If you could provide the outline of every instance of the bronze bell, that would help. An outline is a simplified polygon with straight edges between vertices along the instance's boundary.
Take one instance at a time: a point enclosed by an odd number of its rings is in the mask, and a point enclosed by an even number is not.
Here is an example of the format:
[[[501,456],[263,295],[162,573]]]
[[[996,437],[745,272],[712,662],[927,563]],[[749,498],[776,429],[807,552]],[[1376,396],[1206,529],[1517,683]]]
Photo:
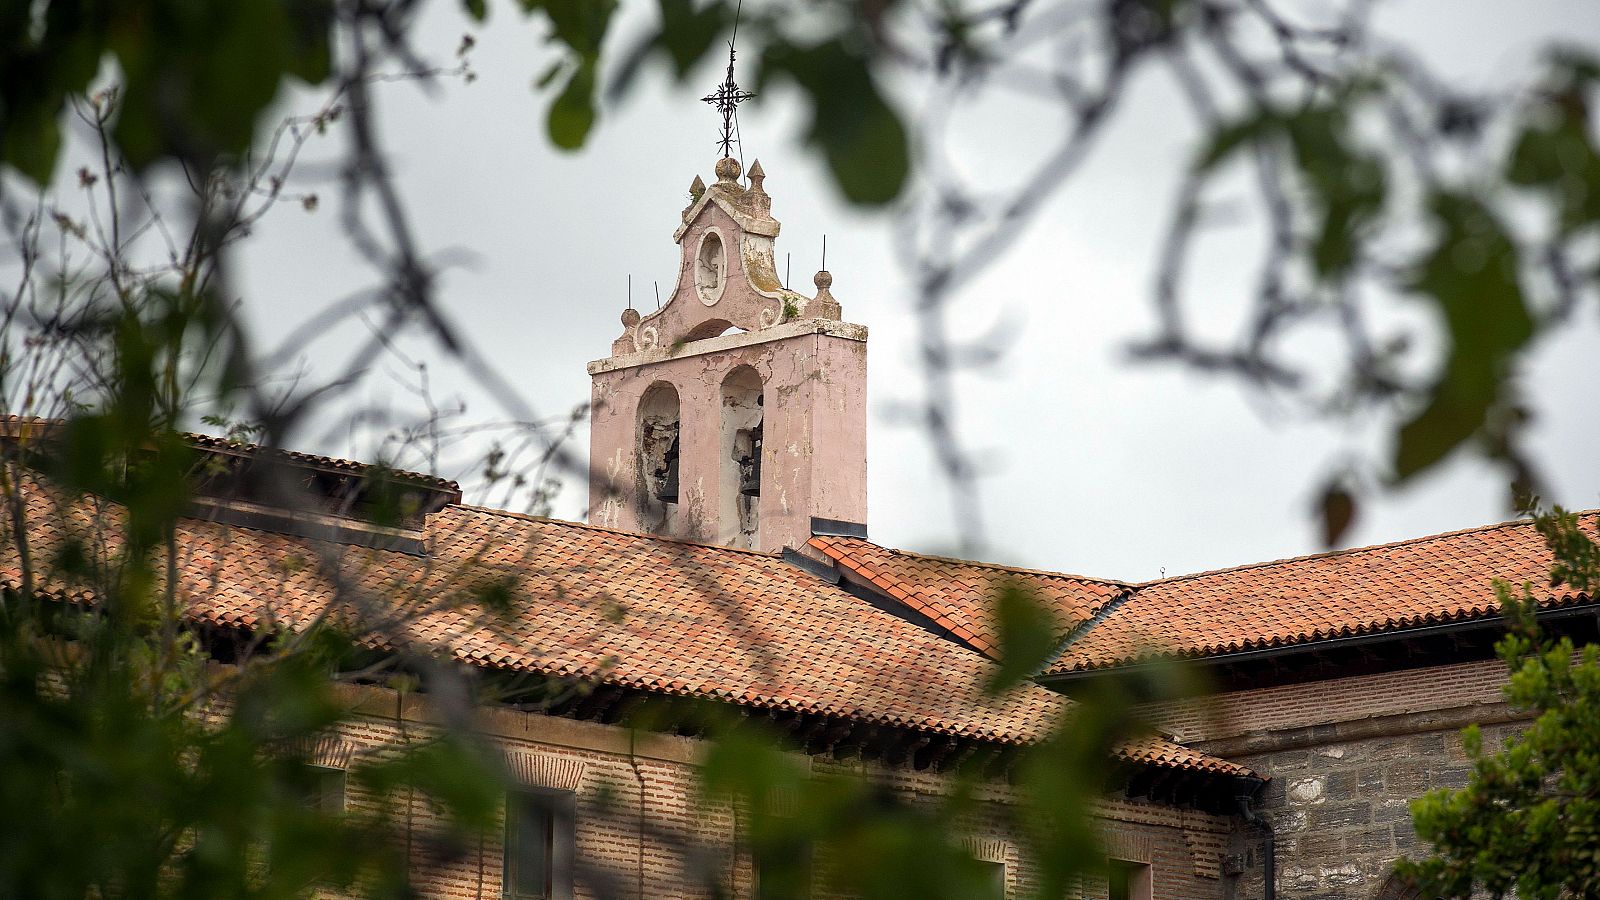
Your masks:
[[[762,426],[759,424],[749,431],[750,447],[750,455],[740,459],[740,494],[747,496],[760,496],[760,485],[762,444]]]
[[[660,502],[675,503],[679,501],[679,438],[674,434],[672,441],[664,457],[663,466],[655,471],[659,486],[656,496]]]

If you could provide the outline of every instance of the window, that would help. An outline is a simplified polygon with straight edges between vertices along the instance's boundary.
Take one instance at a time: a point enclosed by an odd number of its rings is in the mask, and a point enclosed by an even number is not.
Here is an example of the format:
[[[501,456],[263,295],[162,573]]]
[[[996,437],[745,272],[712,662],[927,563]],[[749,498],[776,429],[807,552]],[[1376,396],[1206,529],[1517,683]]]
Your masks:
[[[1109,900],[1151,900],[1151,873],[1149,864],[1134,863],[1112,860],[1108,874]]]
[[[811,897],[812,847],[809,841],[795,840],[782,842],[766,851],[756,853],[753,860],[755,883],[755,897],[759,900],[804,900]]]
[[[979,859],[978,862],[983,868],[985,880],[983,897],[995,900],[1003,900],[1006,896],[1006,865],[1001,861]]]
[[[343,769],[313,765],[310,766],[311,776],[304,798],[307,807],[330,813],[344,812],[346,800],[346,774]]]
[[[504,851],[504,896],[509,900],[570,900],[572,893],[572,861],[574,849],[574,811],[572,795],[564,792],[529,789],[508,794],[506,806],[506,829]]]
[[[344,813],[346,800],[346,770],[332,765],[322,765],[302,760],[284,760],[284,765],[274,771],[278,789],[285,804],[297,804],[297,809],[308,817],[336,817]],[[256,848],[265,867],[284,865],[293,870],[297,851],[294,840],[276,843],[281,837],[273,831]],[[323,878],[333,878],[335,866],[325,867],[314,875],[320,884]],[[192,841],[195,834],[190,828],[185,839]]]

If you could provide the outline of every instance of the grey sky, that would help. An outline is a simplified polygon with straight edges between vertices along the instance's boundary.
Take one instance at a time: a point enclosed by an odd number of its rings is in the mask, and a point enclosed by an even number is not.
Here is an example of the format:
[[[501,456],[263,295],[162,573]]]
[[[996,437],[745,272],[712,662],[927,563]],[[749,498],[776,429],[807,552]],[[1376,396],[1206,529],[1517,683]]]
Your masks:
[[[1003,365],[960,381],[959,432],[986,462],[987,558],[1033,566],[1134,580],[1318,551],[1310,500],[1331,464],[1374,448],[1373,423],[1304,421],[1233,382],[1130,361],[1124,348],[1147,329],[1154,250],[1187,138],[1169,85],[1147,78],[1091,161],[1020,241],[962,299],[956,317],[975,332],[1010,316],[1023,324]],[[571,156],[551,149],[543,133],[544,100],[528,87],[548,58],[537,34],[504,4],[493,5],[490,26],[477,33],[475,84],[446,83],[429,96],[404,83],[383,88],[384,127],[417,228],[428,248],[467,250],[473,261],[449,270],[442,283],[447,309],[488,360],[545,414],[559,413],[588,398],[584,362],[607,355],[632,273],[634,303],[653,309],[652,281],[671,287],[678,252],[671,238],[693,176],[711,177],[715,116],[699,99],[721,76],[708,64],[683,88],[670,87],[659,70],[605,116],[586,150]],[[741,119],[745,159],[761,158],[782,230],[777,252],[793,254],[793,285],[808,292],[826,232],[830,270],[847,319],[870,327],[870,529],[879,543],[934,553],[952,546],[950,508],[921,433],[884,415],[915,381],[909,297],[886,214],[863,214],[841,203],[818,164],[796,142],[801,127],[793,99],[780,91],[745,106]],[[1538,3],[1452,2],[1382,3],[1378,21],[1467,83],[1486,84],[1526,66],[1541,35],[1600,43],[1600,15],[1589,0]],[[286,208],[267,218],[246,250],[241,285],[265,346],[331,299],[372,281],[340,234],[331,184],[317,214]],[[1533,444],[1562,504],[1600,507],[1600,418],[1594,414],[1600,327],[1591,308],[1581,327],[1544,341],[1526,378],[1540,415]],[[1350,541],[1368,544],[1505,519],[1504,488],[1484,465],[1458,461],[1413,488],[1367,505]],[[957,146],[968,165],[1005,167],[1026,151],[1038,121],[1002,105],[970,119]],[[1199,275],[1216,302],[1203,325],[1221,328],[1240,302],[1256,249],[1247,234],[1210,243]],[[428,50],[447,60],[467,26],[450,3],[436,3],[423,33]],[[441,363],[431,372],[440,397],[465,396],[473,418],[503,415],[458,372]],[[360,330],[345,327],[303,347],[303,356],[315,372]],[[340,441],[336,423],[303,439],[330,453],[370,452]],[[582,486],[560,497],[555,514],[571,518],[582,512]],[[649,15],[653,5],[632,3],[627,16]],[[398,388],[388,388],[393,404],[410,402]],[[315,100],[300,96],[289,105],[303,111]]]

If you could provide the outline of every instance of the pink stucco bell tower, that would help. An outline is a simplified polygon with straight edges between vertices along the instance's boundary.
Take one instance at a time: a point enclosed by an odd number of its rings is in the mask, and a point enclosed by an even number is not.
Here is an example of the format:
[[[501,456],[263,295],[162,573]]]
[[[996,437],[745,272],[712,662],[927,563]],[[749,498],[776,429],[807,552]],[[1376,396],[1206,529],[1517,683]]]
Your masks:
[[[590,520],[593,524],[766,551],[805,545],[813,518],[866,524],[866,328],[841,321],[841,307],[831,294],[832,275],[818,272],[815,297],[788,290],[776,276],[774,242],[779,232],[759,161],[753,163],[744,186],[738,161],[726,157],[716,164],[717,182],[708,187],[696,176],[675,239],[681,250],[676,285],[662,308],[646,317],[629,308],[622,313],[623,332],[607,358],[591,362]]]

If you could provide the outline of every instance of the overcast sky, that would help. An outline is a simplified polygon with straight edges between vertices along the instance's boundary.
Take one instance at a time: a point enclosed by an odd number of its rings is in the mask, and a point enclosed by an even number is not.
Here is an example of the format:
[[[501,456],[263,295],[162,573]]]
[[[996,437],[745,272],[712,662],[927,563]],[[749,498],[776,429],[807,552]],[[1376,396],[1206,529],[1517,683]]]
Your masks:
[[[1086,167],[962,300],[957,319],[975,332],[1008,317],[1023,324],[1002,366],[961,380],[958,431],[985,463],[988,559],[1132,581],[1318,551],[1311,500],[1330,466],[1376,449],[1372,422],[1316,422],[1285,412],[1235,382],[1130,361],[1126,346],[1147,332],[1154,250],[1188,138],[1170,85],[1146,78]],[[672,235],[693,176],[713,180],[715,116],[699,99],[722,75],[711,63],[680,89],[658,71],[605,116],[587,148],[573,155],[552,150],[543,132],[544,101],[529,86],[548,58],[538,34],[501,2],[477,37],[476,83],[447,83],[429,94],[407,84],[383,86],[383,128],[424,246],[471,256],[443,276],[447,311],[488,360],[543,413],[557,414],[588,399],[587,361],[609,354],[630,273],[636,305],[654,308],[652,281],[670,289],[678,256]],[[846,319],[869,326],[869,527],[874,540],[890,546],[937,553],[954,546],[950,506],[921,433],[886,414],[915,382],[910,299],[886,214],[865,214],[845,204],[799,141],[794,98],[779,91],[746,105],[741,118],[745,159],[760,158],[781,230],[778,259],[793,255],[793,285],[807,291],[827,234],[829,267]],[[1461,83],[1487,85],[1528,67],[1537,39],[1553,34],[1600,44],[1600,19],[1591,0],[1538,3],[1438,1],[1379,4],[1381,27],[1414,43]],[[332,198],[314,215],[287,208],[266,219],[245,253],[240,286],[266,346],[329,300],[371,283],[371,275],[341,238]],[[1544,339],[1525,378],[1539,415],[1533,445],[1561,503],[1600,507],[1600,422],[1593,401],[1600,388],[1600,316],[1588,308],[1581,327]],[[1504,485],[1482,464],[1460,460],[1409,489],[1368,503],[1348,541],[1371,544],[1507,519]],[[1039,120],[998,108],[970,122],[957,142],[974,165],[1007,166],[1030,145]],[[1222,322],[1243,294],[1257,244],[1223,240],[1208,248],[1202,271]],[[462,397],[475,419],[506,414],[442,359],[430,370],[440,398]],[[468,25],[441,1],[421,31],[426,48],[447,60]],[[360,332],[337,328],[300,350],[315,372]],[[300,438],[325,453],[367,453],[331,427]],[[556,501],[557,516],[581,516],[584,489],[578,484]],[[627,17],[648,16],[655,5],[624,0]],[[304,111],[315,100],[301,94],[285,107]],[[391,403],[413,402],[394,387]]]

